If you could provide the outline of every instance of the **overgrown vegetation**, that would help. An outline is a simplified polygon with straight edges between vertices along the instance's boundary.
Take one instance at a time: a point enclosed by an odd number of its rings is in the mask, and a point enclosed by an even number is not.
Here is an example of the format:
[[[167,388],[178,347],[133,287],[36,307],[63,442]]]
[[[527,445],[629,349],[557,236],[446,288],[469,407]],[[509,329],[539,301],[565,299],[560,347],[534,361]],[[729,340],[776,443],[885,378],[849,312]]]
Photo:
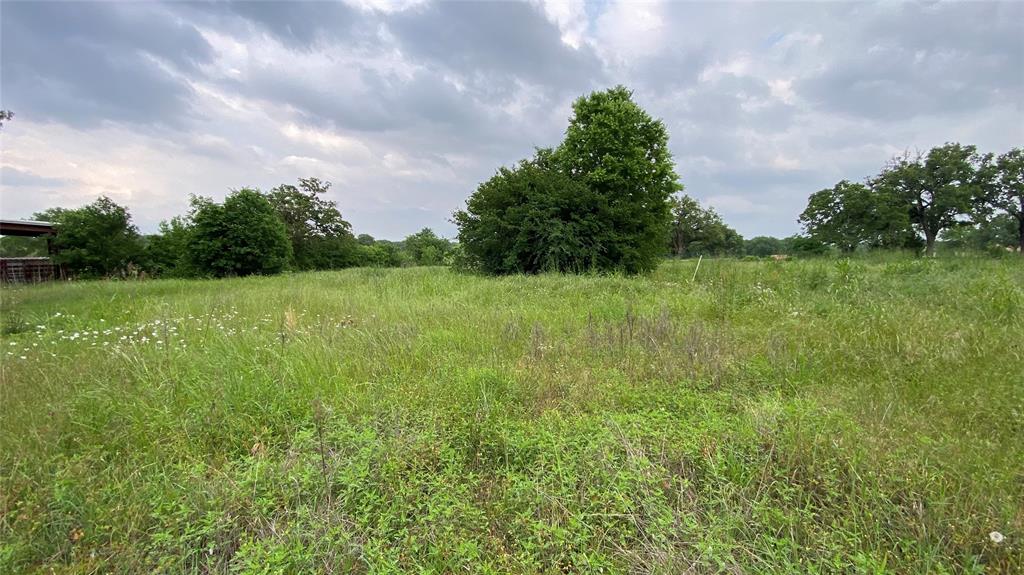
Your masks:
[[[1024,567],[1024,385],[1024,268],[1017,259],[891,257],[765,261],[710,260],[669,262],[649,276],[468,276],[440,268],[366,269],[216,280],[63,283],[4,290],[0,378],[0,573],[305,573],[1019,573]]]
[[[535,273],[542,271],[617,271],[635,273],[653,270],[665,253],[665,235],[669,225],[669,197],[681,189],[668,146],[668,133],[662,121],[653,119],[632,100],[632,93],[622,85],[611,89],[592,93],[575,101],[564,141],[555,149],[540,149],[533,160],[525,160],[512,169],[501,168],[492,179],[482,184],[453,219],[459,228],[459,242],[470,266],[490,274]]]

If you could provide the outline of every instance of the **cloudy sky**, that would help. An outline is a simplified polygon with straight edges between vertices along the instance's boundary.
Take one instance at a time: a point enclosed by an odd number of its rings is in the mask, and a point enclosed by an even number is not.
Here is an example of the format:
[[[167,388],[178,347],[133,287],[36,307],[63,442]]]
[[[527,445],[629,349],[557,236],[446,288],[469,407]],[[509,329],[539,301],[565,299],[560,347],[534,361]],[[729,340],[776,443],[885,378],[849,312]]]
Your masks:
[[[711,205],[745,236],[793,234],[808,194],[841,179],[864,179],[897,152],[955,141],[977,144],[982,151],[1001,151],[1024,144],[1024,3],[642,3],[617,1],[496,3],[358,0],[342,2],[159,3],[11,2],[0,2],[0,107],[16,113],[0,134],[0,214],[21,218],[50,206],[81,206],[102,193],[129,207],[143,232],[186,209],[189,193],[221,198],[228,190],[248,186],[264,189],[311,175],[334,182],[333,197],[357,232],[395,240],[426,226],[452,237],[450,215],[494,169],[561,141],[574,97],[621,83],[633,88],[636,101],[667,125],[679,175],[690,194]]]

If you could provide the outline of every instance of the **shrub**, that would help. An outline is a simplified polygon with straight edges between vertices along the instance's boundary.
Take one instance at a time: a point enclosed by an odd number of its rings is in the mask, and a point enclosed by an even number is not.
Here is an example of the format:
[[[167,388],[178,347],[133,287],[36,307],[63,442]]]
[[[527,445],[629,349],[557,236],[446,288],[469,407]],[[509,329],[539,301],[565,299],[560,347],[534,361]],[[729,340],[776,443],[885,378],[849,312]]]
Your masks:
[[[488,273],[537,272],[547,270],[570,271],[621,271],[632,273],[653,270],[664,250],[664,240],[670,216],[668,198],[680,188],[668,148],[668,135],[662,122],[653,119],[631,99],[631,93],[622,86],[577,99],[564,142],[557,150],[538,150],[536,157],[510,169],[502,167],[492,179],[483,183],[469,199],[466,208],[453,216],[467,260]]]
[[[243,189],[231,193],[222,205],[200,198],[193,198],[193,227],[188,249],[191,262],[199,273],[216,276],[264,274],[275,274],[283,270],[291,255],[291,247],[284,223],[268,200],[256,190]]]

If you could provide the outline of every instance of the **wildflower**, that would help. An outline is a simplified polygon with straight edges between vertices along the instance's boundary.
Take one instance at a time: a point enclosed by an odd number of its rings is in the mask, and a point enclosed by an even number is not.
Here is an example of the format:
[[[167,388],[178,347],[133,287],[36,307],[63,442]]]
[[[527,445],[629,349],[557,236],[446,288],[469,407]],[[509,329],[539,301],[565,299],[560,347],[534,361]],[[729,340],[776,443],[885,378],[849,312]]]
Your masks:
[[[1005,538],[1003,534],[997,531],[992,531],[989,535],[990,540],[995,544],[1001,544]]]

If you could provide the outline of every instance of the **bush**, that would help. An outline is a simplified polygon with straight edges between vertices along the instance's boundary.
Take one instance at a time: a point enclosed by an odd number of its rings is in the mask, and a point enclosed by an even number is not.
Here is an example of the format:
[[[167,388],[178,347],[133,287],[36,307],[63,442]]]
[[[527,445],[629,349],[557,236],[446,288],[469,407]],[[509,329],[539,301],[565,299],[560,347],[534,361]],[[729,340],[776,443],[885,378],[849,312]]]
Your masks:
[[[291,247],[284,223],[268,200],[256,190],[244,189],[231,193],[222,205],[200,198],[193,198],[193,226],[188,249],[190,260],[200,274],[222,277],[235,275],[270,274],[278,273],[284,269],[291,256]]]
[[[459,241],[465,252],[465,261],[488,273],[533,273],[549,270],[581,272],[590,270],[635,273],[653,269],[662,255],[669,216],[668,198],[680,188],[668,148],[668,135],[662,122],[654,120],[631,100],[631,93],[622,86],[577,99],[564,143],[556,150],[539,150],[533,160],[524,160],[514,168],[501,168],[492,179],[480,185],[467,202],[466,209],[455,213],[454,220],[459,228]]]
[[[78,209],[52,209],[36,215],[36,219],[55,223],[57,232],[53,242],[58,254],[52,258],[55,263],[63,264],[71,272],[86,277],[106,277],[124,273],[138,258],[140,251],[139,236],[126,207],[117,204],[104,195],[94,202]]]
[[[570,178],[555,165],[550,151],[541,149],[533,160],[523,161],[515,168],[501,168],[495,176],[480,186],[477,191],[467,202],[467,210],[456,214],[455,220],[460,229],[459,240],[464,249],[466,264],[488,273],[499,274],[523,272],[560,271],[579,272],[599,266],[602,253],[602,235],[612,231],[601,227],[600,200],[585,185]]]

